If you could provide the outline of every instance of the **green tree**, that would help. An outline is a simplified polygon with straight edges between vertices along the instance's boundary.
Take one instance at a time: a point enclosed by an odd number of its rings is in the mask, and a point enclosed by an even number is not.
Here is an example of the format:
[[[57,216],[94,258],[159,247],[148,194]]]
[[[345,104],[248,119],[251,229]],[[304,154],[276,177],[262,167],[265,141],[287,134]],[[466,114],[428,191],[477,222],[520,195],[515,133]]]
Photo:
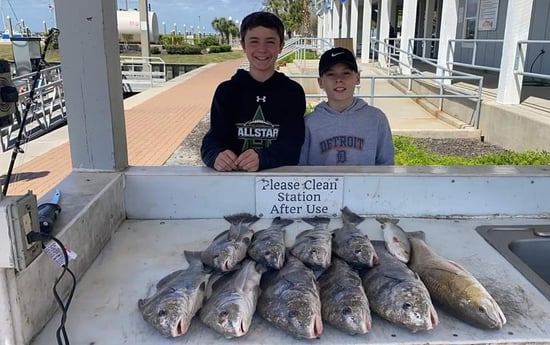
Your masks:
[[[223,17],[219,18],[215,17],[211,24],[213,29],[220,34],[220,44],[230,44],[230,36],[237,37],[239,36],[239,29],[236,24],[236,23]]]
[[[285,26],[287,37],[291,38],[293,32],[298,32],[306,36],[311,36],[310,27],[310,18],[311,6],[313,6],[314,1],[310,0],[303,0],[299,1],[293,0],[264,0],[263,5],[265,10],[276,14],[283,22]]]

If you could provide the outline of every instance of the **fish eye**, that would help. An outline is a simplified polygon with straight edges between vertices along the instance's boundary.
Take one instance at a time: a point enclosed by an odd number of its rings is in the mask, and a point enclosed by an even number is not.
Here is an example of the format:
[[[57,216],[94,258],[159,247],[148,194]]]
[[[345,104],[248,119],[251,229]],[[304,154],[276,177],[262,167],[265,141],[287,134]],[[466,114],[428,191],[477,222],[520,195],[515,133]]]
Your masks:
[[[312,249],[311,249],[310,253],[313,254],[317,254],[317,250],[318,249],[314,248]]]
[[[354,252],[356,254],[360,254],[362,252],[361,249],[355,249]]]
[[[163,317],[166,316],[167,313],[166,312],[163,308],[162,310],[160,310],[158,311],[158,315],[159,317]]]
[[[343,316],[344,315],[348,315],[352,313],[352,309],[348,306],[346,307],[344,307],[342,311]]]
[[[296,318],[297,315],[295,311],[289,311],[288,314],[288,318]]]
[[[412,307],[412,304],[408,302],[404,302],[406,303],[403,303],[402,307],[405,311],[406,310]]]
[[[225,310],[224,310],[220,312],[219,315],[221,317],[226,317],[228,316],[228,312]]]
[[[480,312],[485,314],[486,312],[486,311],[485,307],[481,306],[478,307],[479,312]]]

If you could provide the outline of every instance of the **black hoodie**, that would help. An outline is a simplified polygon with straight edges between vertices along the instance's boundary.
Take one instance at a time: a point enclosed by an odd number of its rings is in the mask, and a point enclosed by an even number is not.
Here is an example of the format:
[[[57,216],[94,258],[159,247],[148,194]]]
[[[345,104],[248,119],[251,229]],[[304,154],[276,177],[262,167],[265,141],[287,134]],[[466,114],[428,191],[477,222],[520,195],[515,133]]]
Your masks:
[[[304,132],[305,94],[301,85],[277,71],[265,82],[259,82],[252,78],[248,71],[239,69],[231,79],[223,82],[217,88],[211,105],[210,122],[210,128],[203,139],[201,149],[201,156],[204,163],[212,168],[219,153],[227,149],[233,151],[237,156],[249,148],[255,149],[259,156],[259,170],[267,169],[287,165],[297,165],[299,160],[300,152],[304,139]]]

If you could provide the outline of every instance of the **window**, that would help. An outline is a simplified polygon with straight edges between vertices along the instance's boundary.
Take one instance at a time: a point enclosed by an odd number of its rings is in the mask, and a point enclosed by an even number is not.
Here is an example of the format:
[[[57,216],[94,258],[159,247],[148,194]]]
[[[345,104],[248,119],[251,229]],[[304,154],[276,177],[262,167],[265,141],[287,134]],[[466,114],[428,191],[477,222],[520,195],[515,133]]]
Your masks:
[[[477,21],[478,5],[478,0],[466,0],[465,18],[464,22],[464,26],[463,37],[466,39],[474,39],[476,36]]]

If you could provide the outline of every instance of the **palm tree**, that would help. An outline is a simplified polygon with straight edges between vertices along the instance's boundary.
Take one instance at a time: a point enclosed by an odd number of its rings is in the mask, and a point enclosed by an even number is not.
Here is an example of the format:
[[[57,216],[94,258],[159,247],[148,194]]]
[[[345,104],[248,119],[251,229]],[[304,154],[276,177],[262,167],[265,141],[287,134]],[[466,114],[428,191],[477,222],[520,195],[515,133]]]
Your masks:
[[[219,18],[216,17],[211,24],[215,31],[219,32],[220,36],[220,44],[230,44],[229,40],[229,36],[238,37],[239,33],[239,29],[236,24],[236,23],[223,17]]]
[[[301,31],[305,36],[310,36],[310,14],[309,9],[312,4],[312,0],[304,0],[300,1],[290,0],[264,0],[263,3],[264,9],[273,13],[280,17],[284,24],[289,38],[291,37],[292,32],[296,32]]]

